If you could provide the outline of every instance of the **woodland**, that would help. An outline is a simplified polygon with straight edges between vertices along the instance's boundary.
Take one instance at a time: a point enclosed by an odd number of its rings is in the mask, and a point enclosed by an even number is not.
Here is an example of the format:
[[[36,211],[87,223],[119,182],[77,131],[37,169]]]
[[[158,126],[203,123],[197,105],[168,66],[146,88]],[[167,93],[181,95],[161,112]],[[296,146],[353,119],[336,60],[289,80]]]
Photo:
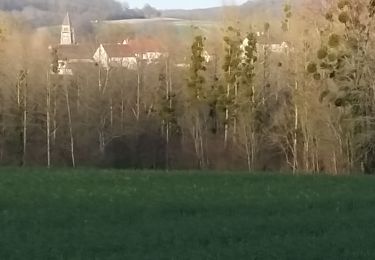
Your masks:
[[[154,64],[139,63],[136,70],[121,68],[104,69],[93,65],[77,65],[73,78],[55,75],[58,57],[47,47],[57,40],[53,29],[35,27],[10,12],[1,12],[0,75],[0,165],[43,166],[49,167],[64,166],[74,167],[89,166],[141,169],[194,169],[272,171],[289,171],[295,173],[325,173],[329,174],[370,173],[375,169],[375,37],[374,31],[375,0],[316,0],[297,5],[287,1],[279,11],[280,16],[257,16],[240,19],[235,10],[223,10],[223,19],[217,23],[217,28],[192,27],[182,30],[175,26],[155,25],[141,32],[130,25],[119,25],[115,28],[92,26],[81,40],[93,44],[120,37],[145,35],[161,39],[168,50],[168,57]],[[272,44],[286,42],[287,48],[281,52],[272,51]],[[206,51],[212,59],[207,63],[204,57]],[[189,66],[177,66],[182,61]],[[18,1],[12,1],[14,10]]]

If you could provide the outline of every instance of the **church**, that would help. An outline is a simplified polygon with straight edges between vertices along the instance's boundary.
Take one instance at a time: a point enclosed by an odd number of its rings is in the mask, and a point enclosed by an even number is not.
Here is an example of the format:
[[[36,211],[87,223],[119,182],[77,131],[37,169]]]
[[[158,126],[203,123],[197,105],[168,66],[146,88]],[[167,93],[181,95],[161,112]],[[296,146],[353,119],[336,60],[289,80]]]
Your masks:
[[[61,28],[61,32],[60,45],[72,45],[76,44],[75,33],[73,26],[72,28],[70,17],[68,12],[67,15],[65,17]]]
[[[147,64],[156,63],[162,58],[167,56],[168,54],[160,42],[151,38],[141,38],[126,40],[121,43],[113,43],[99,44],[99,46],[95,46],[87,44],[83,44],[77,43],[75,31],[70,18],[69,13],[67,13],[61,26],[61,30],[60,43],[55,47],[58,59],[58,75],[70,76],[74,73],[73,68],[75,64],[88,64],[97,65],[107,70],[111,69],[113,67],[122,67],[127,69],[134,70],[137,68],[137,64],[141,61]]]
[[[72,25],[69,13],[67,13],[65,17],[61,26],[60,44],[55,47],[57,52],[58,60],[58,75],[73,75],[73,71],[72,67],[76,64],[81,64],[83,63],[88,64],[94,64],[93,55],[95,51],[95,47],[85,44],[80,44],[76,42],[76,37],[74,28]]]

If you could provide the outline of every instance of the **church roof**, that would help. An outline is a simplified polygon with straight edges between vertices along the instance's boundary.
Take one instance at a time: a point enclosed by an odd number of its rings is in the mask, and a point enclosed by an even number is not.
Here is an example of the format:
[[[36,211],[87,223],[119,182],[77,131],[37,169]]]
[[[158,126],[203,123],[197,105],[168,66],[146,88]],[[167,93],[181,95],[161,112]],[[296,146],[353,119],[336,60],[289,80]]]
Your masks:
[[[66,26],[70,26],[71,25],[71,21],[70,18],[69,13],[67,13],[63,21],[63,24],[61,25]]]
[[[109,57],[113,58],[124,57],[133,57],[135,53],[135,52],[131,46],[124,44],[103,44],[103,47]]]
[[[59,60],[68,60],[66,61],[73,60],[92,60],[94,54],[95,48],[92,47],[94,46],[81,44],[77,44],[75,45],[61,45],[57,46],[57,53]]]

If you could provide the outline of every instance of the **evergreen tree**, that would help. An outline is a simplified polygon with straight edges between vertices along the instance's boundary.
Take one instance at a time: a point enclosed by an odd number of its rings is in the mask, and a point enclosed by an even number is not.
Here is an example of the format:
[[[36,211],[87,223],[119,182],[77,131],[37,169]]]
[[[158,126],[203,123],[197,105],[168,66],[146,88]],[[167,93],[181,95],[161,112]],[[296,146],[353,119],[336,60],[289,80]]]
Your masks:
[[[205,152],[205,148],[204,139],[206,127],[205,121],[207,106],[205,87],[206,83],[205,72],[207,69],[205,63],[205,51],[204,46],[205,38],[199,34],[195,38],[191,48],[191,59],[189,73],[188,83],[187,103],[185,108],[185,112],[188,118],[188,122],[191,134],[193,138],[195,152],[199,167],[202,168],[206,167],[207,163]]]
[[[238,94],[241,77],[241,67],[242,55],[243,51],[241,49],[242,41],[241,34],[240,30],[233,27],[229,26],[226,32],[228,34],[224,37],[225,49],[225,57],[224,62],[223,69],[225,76],[226,88],[226,92],[223,98],[224,103],[225,117],[224,125],[225,129],[224,138],[224,144],[226,148],[229,140],[229,132],[232,127],[232,131],[233,139],[235,139],[237,128],[238,97]]]

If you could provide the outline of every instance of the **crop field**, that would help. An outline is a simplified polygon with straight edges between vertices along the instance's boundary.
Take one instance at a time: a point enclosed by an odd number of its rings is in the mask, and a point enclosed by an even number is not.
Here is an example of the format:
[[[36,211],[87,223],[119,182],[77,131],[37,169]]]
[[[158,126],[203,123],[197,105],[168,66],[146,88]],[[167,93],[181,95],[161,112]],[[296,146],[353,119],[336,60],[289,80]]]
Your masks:
[[[40,259],[106,259],[299,259],[375,259],[375,179],[370,176],[337,177],[317,176],[296,176],[264,174],[177,172],[173,173],[97,170],[67,170],[19,169],[5,168],[0,170],[0,259],[20,259],[25,260]]]

